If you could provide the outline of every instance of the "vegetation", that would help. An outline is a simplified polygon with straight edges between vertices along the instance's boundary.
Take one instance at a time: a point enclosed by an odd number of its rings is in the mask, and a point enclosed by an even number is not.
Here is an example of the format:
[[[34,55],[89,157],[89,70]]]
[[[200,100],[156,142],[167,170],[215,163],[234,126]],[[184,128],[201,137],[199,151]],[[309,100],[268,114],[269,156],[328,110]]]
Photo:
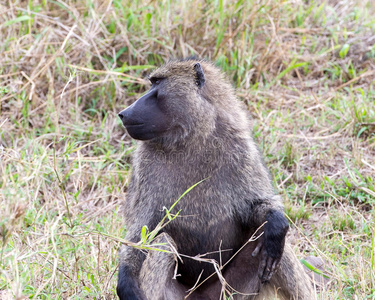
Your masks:
[[[325,259],[331,284],[317,296],[321,299],[375,299],[375,211],[375,60],[375,8],[371,0],[286,1],[282,0],[193,1],[91,0],[5,0],[0,5],[0,299],[114,299],[117,273],[117,250],[121,239],[125,236],[119,204],[124,200],[129,179],[130,159],[135,146],[120,124],[117,113],[147,90],[145,76],[155,66],[170,58],[196,55],[215,61],[230,77],[253,119],[254,133],[273,175],[275,187],[285,200],[287,214],[294,225],[289,236],[298,256],[318,255]]]

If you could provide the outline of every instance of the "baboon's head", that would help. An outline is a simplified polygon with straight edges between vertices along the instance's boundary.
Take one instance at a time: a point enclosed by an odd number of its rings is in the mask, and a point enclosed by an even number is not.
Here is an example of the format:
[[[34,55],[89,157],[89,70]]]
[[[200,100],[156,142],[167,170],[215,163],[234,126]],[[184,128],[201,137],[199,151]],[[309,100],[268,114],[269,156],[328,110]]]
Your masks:
[[[166,141],[172,142],[181,140],[192,134],[200,133],[207,135],[214,129],[218,105],[216,100],[227,97],[232,93],[232,89],[223,76],[220,70],[209,63],[201,60],[188,59],[180,61],[171,61],[153,72],[149,77],[149,79],[152,85],[149,91],[130,106],[118,114],[131,137],[140,140],[154,140],[159,142]]]

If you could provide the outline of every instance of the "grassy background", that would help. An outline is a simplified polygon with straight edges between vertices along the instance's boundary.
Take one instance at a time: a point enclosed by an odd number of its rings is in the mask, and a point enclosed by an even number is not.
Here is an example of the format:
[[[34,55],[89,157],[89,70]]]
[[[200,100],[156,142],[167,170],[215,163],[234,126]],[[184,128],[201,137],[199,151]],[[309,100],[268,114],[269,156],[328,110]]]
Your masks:
[[[143,79],[150,70],[167,59],[194,54],[215,61],[230,77],[253,119],[254,134],[273,176],[275,186],[284,199],[288,216],[295,225],[290,233],[290,239],[298,256],[319,255],[327,261],[327,273],[333,283],[319,295],[319,299],[375,299],[374,243],[375,163],[375,18],[375,4],[370,0],[291,1],[219,0],[199,1],[85,0],[8,0],[0,2],[0,299],[115,299],[118,239],[125,236],[119,204],[123,200],[129,178],[130,158],[135,146],[121,126],[116,114],[148,89]]]

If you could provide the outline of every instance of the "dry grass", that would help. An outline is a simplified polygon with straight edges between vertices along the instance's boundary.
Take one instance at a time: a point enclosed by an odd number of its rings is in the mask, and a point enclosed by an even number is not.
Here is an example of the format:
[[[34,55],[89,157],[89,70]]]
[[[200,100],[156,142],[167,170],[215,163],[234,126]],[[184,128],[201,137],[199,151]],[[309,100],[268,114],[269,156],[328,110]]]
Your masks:
[[[254,135],[259,143],[274,177],[275,185],[285,199],[288,215],[296,225],[290,237],[301,257],[316,253],[326,259],[332,284],[318,296],[322,299],[375,299],[374,243],[375,163],[375,22],[373,18],[375,11],[372,1],[205,1],[176,2],[164,1],[43,1],[31,0],[27,2],[11,0],[0,4],[0,182],[0,246],[0,298],[114,299],[115,295],[118,239],[125,235],[118,206],[126,191],[130,158],[135,144],[125,135],[116,114],[145,90],[143,78],[151,68],[169,58],[187,56],[193,54],[213,60],[229,74],[254,120]]]

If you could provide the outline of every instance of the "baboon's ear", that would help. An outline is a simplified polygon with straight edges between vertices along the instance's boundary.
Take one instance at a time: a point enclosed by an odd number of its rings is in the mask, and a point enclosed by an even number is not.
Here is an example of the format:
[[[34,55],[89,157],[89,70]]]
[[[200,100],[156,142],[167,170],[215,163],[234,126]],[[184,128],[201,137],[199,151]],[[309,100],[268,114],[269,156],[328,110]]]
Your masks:
[[[205,78],[203,70],[200,63],[196,63],[194,66],[194,69],[196,73],[196,83],[199,88],[203,87],[203,86],[205,82]]]

